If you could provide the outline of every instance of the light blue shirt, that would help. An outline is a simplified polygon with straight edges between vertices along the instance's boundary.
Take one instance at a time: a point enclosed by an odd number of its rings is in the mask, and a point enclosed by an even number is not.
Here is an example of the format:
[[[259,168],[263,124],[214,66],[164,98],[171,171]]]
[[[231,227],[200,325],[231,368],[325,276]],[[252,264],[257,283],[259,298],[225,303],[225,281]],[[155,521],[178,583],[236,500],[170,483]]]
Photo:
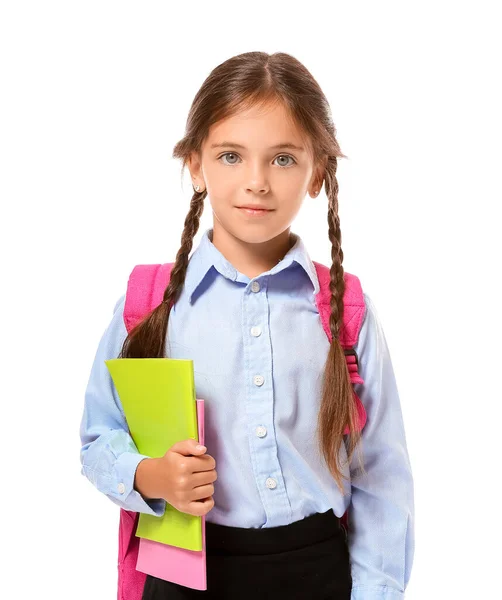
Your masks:
[[[315,429],[321,394],[321,379],[329,345],[314,298],[320,289],[316,271],[301,238],[294,233],[296,243],[276,266],[252,279],[238,272],[212,243],[212,229],[208,229],[191,255],[181,296],[170,312],[166,348],[168,357],[193,359],[196,395],[205,401],[205,444],[216,462],[215,507],[206,515],[206,521],[235,527],[266,528],[289,524],[312,514],[332,509],[339,517],[349,508],[349,545],[353,582],[352,600],[402,599],[410,576],[414,551],[414,492],[398,390],[384,333],[371,299],[365,292],[366,310],[356,349],[364,384],[355,384],[355,390],[365,407],[368,418],[362,436],[366,475],[357,477],[358,467],[355,455],[344,472],[350,479],[344,497],[317,451]],[[100,341],[90,373],[80,431],[82,473],[118,506],[132,511],[163,515],[165,500],[145,500],[133,487],[136,466],[146,456],[139,454],[129,434],[121,404],[104,361],[118,356],[127,333],[123,319],[125,293],[116,303],[113,316]],[[342,460],[347,456],[342,445]]]

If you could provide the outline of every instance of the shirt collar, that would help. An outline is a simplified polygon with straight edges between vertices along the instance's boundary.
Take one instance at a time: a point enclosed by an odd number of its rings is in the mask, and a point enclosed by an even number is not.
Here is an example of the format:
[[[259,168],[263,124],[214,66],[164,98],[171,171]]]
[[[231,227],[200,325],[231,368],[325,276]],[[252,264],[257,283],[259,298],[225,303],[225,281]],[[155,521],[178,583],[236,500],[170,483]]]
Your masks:
[[[199,244],[190,257],[185,279],[184,288],[189,298],[190,303],[195,292],[213,266],[223,276],[233,281],[237,280],[239,273],[214,245],[211,240],[214,229],[210,228],[205,231]],[[271,275],[289,267],[294,261],[302,266],[312,282],[315,296],[319,292],[320,288],[315,266],[310,258],[303,241],[298,234],[292,233],[294,244],[283,258],[273,268],[268,271]]]

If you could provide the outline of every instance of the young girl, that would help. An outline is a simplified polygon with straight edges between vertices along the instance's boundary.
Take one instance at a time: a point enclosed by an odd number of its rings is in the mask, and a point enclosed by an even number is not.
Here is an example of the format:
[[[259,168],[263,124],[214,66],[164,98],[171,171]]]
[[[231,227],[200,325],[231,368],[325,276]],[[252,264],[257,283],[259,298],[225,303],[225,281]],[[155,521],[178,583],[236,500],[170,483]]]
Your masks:
[[[161,516],[167,501],[181,511],[206,517],[207,591],[194,590],[147,575],[142,600],[288,598],[315,599],[402,600],[412,566],[414,547],[413,484],[397,387],[384,334],[371,298],[364,292],[364,317],[355,349],[362,383],[352,384],[340,335],[343,319],[345,286],[338,205],[337,160],[343,156],[338,144],[328,102],[316,81],[304,66],[287,53],[250,52],[233,57],[214,69],[198,91],[189,113],[185,137],[175,146],[174,153],[190,171],[194,190],[171,277],[162,302],[128,334],[123,321],[125,295],[118,299],[111,322],[100,342],[87,387],[81,430],[82,474],[121,508]],[[199,448],[194,440],[180,440],[160,458],[141,455],[132,440],[104,360],[119,357],[193,358],[197,394],[206,404],[206,447]],[[315,200],[324,184],[327,197],[328,233],[331,245],[329,341],[315,301],[321,283],[301,238],[290,230],[307,194]],[[212,206],[213,224],[189,258],[207,195]],[[364,407],[366,422],[360,427],[357,396]],[[339,520],[348,509],[348,531]]]

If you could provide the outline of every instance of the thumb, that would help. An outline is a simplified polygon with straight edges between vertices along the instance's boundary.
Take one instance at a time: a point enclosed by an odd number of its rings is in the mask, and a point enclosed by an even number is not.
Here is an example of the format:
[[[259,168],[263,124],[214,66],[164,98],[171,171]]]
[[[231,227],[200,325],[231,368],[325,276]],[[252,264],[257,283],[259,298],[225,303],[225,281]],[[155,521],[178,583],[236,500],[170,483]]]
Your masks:
[[[170,451],[176,452],[185,456],[196,455],[201,455],[205,453],[207,449],[205,446],[201,445],[194,439],[189,439],[180,441],[176,443],[171,447]]]

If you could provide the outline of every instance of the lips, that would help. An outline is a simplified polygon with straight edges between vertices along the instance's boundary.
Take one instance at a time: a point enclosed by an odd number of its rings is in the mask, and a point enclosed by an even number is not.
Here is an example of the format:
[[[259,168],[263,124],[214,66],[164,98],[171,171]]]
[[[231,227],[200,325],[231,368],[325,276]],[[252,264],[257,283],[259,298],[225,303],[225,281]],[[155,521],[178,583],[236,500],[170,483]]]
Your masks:
[[[266,209],[260,208],[262,209],[243,207],[237,207],[240,212],[244,215],[248,217],[255,218],[264,218],[276,209]]]
[[[272,210],[265,207],[259,206],[253,206],[249,205],[251,206],[241,206],[237,208],[241,208],[251,210],[261,210],[268,211]]]

